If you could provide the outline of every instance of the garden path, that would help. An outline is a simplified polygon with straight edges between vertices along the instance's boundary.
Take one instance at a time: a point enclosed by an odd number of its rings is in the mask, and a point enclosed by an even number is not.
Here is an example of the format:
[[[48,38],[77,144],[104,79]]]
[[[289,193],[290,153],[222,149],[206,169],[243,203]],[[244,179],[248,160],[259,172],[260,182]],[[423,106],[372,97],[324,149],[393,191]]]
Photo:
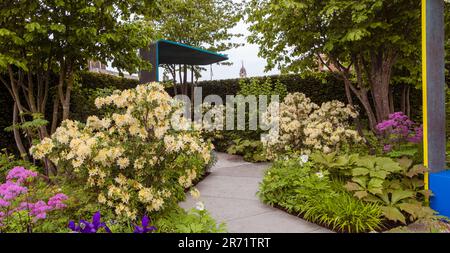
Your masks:
[[[261,203],[256,195],[259,183],[263,179],[264,170],[270,165],[267,163],[254,163],[246,162],[239,156],[230,155],[223,153],[217,153],[218,157],[218,161],[211,170],[211,174],[202,181],[196,186],[201,194],[200,200],[204,203],[206,208],[217,221],[226,223],[228,232],[233,233],[312,233],[325,233],[330,231],[315,224],[306,221],[277,209]],[[197,201],[188,195],[187,200],[181,203],[180,206],[188,210],[194,207]]]

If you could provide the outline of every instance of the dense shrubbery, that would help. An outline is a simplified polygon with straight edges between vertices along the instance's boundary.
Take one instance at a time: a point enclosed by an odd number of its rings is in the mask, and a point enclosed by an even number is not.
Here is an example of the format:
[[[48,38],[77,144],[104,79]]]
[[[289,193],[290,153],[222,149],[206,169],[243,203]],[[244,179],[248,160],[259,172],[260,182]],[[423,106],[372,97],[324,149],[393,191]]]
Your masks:
[[[268,204],[279,206],[290,212],[298,214],[310,221],[318,223],[340,232],[367,232],[381,228],[381,210],[377,204],[365,203],[352,197],[344,190],[340,184],[337,184],[330,179],[327,171],[318,170],[313,163],[302,161],[305,158],[294,159],[277,161],[266,173],[260,187],[259,195],[262,201]]]
[[[171,208],[184,198],[184,189],[190,187],[195,179],[202,174],[211,157],[211,144],[202,140],[200,132],[195,130],[175,131],[170,128],[172,116],[176,114],[181,105],[172,99],[159,84],[140,85],[135,89],[114,92],[111,96],[97,98],[95,102],[98,107],[111,106],[114,110],[101,119],[96,116],[88,117],[86,124],[69,120],[64,122],[51,137],[45,139],[30,149],[36,159],[47,157],[58,166],[58,176],[64,181],[77,182],[81,185],[87,184],[87,189],[95,199],[87,199],[86,202],[97,201],[106,209],[113,210],[111,214],[117,220],[124,223],[135,220],[145,213],[154,214],[166,208]],[[186,122],[179,121],[178,125]],[[181,120],[180,117],[173,118]]]
[[[339,150],[343,145],[361,141],[361,138],[358,133],[350,128],[350,119],[357,117],[357,113],[353,108],[338,101],[332,101],[323,103],[320,107],[314,103],[302,93],[295,93],[287,95],[280,107],[279,134],[267,136],[263,143],[267,148],[269,158],[275,158],[281,155],[294,155],[309,154],[314,150],[319,150],[325,153],[329,153],[335,150]]]
[[[424,189],[423,175],[427,170],[421,165],[413,165],[413,161],[405,157],[396,161],[387,157],[361,156],[357,154],[343,155],[314,153],[311,157],[317,167],[318,168],[329,171],[334,176],[346,181],[345,188],[356,197],[366,202],[375,203],[379,204],[385,218],[396,222],[400,222],[404,224],[432,215],[433,211],[423,203],[430,194],[430,193]]]

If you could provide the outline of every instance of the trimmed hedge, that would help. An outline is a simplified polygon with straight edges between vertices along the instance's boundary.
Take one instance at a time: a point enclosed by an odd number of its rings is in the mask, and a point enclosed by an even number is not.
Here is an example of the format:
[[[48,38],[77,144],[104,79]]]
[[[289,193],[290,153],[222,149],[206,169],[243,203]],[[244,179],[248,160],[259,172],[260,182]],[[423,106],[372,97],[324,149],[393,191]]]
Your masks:
[[[95,94],[99,92],[99,89],[123,89],[132,88],[139,84],[138,80],[128,79],[99,73],[83,72],[78,75],[77,84],[72,93],[71,114],[71,118],[77,120],[83,121],[90,115],[99,114],[94,104]],[[302,92],[317,104],[334,99],[347,102],[342,81],[331,75],[324,74],[322,78],[316,77],[302,77],[299,75],[290,74],[292,75],[278,75],[263,77],[257,77],[263,81],[270,77],[274,82],[278,79],[287,86],[288,92]],[[4,89],[0,96],[0,108],[2,108],[2,113],[0,116],[0,148],[6,147],[14,151],[15,146],[12,134],[4,131],[4,128],[11,125],[12,111],[12,106],[13,102],[9,94]],[[203,88],[203,97],[213,94],[221,96],[225,100],[225,95],[235,95],[239,90],[239,83],[240,79],[229,79],[225,80],[203,81],[198,83],[198,86]],[[411,110],[414,119],[420,120],[422,99],[420,90],[411,89]],[[394,92],[398,103],[401,96],[401,90],[399,86]],[[169,94],[173,95],[173,88],[167,88]],[[50,108],[53,101],[49,101]],[[47,115],[52,115],[50,110]],[[357,102],[356,97],[353,101]]]

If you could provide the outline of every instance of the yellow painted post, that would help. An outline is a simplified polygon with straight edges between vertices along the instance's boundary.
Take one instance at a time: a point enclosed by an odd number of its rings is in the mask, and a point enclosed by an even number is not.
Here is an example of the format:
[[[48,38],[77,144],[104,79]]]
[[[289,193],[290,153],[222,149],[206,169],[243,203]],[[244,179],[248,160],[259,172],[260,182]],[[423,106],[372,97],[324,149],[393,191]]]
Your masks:
[[[427,49],[426,22],[426,4],[427,0],[422,0],[421,6],[422,12],[421,10],[422,24],[422,86],[423,108],[422,110],[423,114],[423,150],[424,166],[428,168],[428,132],[427,125],[428,127],[427,106]],[[425,190],[429,190],[429,180],[428,182],[429,175],[427,171],[424,176],[424,180]]]

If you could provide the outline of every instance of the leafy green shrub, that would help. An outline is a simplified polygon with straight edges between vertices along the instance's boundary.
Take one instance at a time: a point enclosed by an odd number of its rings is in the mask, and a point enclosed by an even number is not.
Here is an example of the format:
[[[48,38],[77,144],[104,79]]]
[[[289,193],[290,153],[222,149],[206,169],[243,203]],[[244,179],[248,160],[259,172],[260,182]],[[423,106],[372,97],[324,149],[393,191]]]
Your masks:
[[[233,144],[227,149],[227,153],[231,154],[242,155],[245,161],[254,162],[264,162],[268,160],[265,151],[264,147],[261,141],[251,140],[246,140],[237,139],[233,140],[234,144]]]
[[[5,148],[0,151],[0,182],[5,180],[7,171],[17,166],[24,167],[34,171],[43,172],[42,170],[43,169],[36,166],[30,162],[22,159],[18,159],[14,154],[9,153],[7,149]]]
[[[413,165],[413,160],[404,157],[396,161],[387,157],[363,156],[357,154],[343,155],[316,153],[310,157],[320,168],[327,170],[332,174],[342,178],[348,181],[345,187],[348,191],[352,192],[354,196],[364,201],[379,204],[385,218],[393,221],[397,221],[405,224],[407,218],[412,221],[432,215],[434,213],[430,208],[425,206],[423,202],[430,193],[423,188],[423,175],[427,169],[421,165]]]
[[[155,220],[155,225],[158,229],[158,232],[173,233],[222,233],[226,232],[226,228],[224,223],[218,224],[216,222],[210,215],[206,210],[191,209],[191,210],[187,212],[179,207],[172,209],[167,213],[166,213],[160,218]]]
[[[375,230],[381,228],[381,211],[377,204],[366,203],[352,197],[346,192],[342,190],[342,185],[338,183],[331,181],[327,171],[320,171],[312,168],[314,165],[310,162],[305,162],[304,158],[298,159],[280,160],[275,162],[271,168],[267,171],[261,184],[258,195],[263,202],[272,205],[276,205],[284,208],[289,212],[298,214],[307,220],[321,224],[341,232],[365,232]]]
[[[358,116],[357,112],[350,106],[337,101],[324,102],[320,107],[314,103],[302,93],[293,93],[286,96],[283,103],[279,104],[279,132],[270,134],[263,140],[263,144],[267,147],[267,151],[269,158],[276,158],[280,155],[290,154],[294,156],[304,154],[310,154],[312,151],[317,150],[327,153],[339,150],[343,145],[361,141],[361,138],[357,132],[350,127],[349,120]]]
[[[133,89],[113,92],[112,96],[97,98],[95,102],[96,107],[113,106],[114,111],[101,119],[96,116],[88,117],[86,124],[68,120],[64,121],[52,136],[43,140],[31,148],[31,152],[36,159],[49,158],[58,168],[58,175],[68,181],[72,181],[89,187],[89,191],[95,192],[99,203],[113,210],[117,220],[130,221],[148,212],[151,216],[164,208],[174,206],[185,197],[184,189],[191,186],[193,181],[203,173],[210,159],[212,145],[200,138],[200,132],[192,129],[176,130],[171,128],[171,120],[178,119],[177,126],[190,126],[190,122],[184,122],[181,117],[171,117],[177,115],[181,105],[170,97],[158,83],[140,85]]]

